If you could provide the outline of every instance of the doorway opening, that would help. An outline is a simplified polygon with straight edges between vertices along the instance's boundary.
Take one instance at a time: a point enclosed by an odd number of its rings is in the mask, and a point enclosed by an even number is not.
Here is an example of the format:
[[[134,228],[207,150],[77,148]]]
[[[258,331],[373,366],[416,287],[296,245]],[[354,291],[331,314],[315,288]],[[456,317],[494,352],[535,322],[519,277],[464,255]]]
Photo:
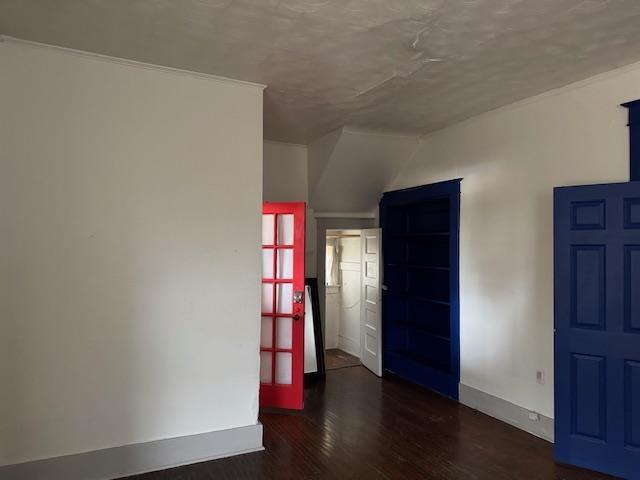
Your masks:
[[[339,368],[361,364],[376,375],[382,376],[381,297],[381,237],[379,228],[368,229],[328,230],[325,235],[325,286],[326,290],[325,301],[326,322],[325,335],[326,361],[327,369]]]
[[[327,370],[361,365],[361,281],[362,262],[361,245],[361,229],[346,229],[344,230],[327,230],[325,238],[325,339],[326,366]]]

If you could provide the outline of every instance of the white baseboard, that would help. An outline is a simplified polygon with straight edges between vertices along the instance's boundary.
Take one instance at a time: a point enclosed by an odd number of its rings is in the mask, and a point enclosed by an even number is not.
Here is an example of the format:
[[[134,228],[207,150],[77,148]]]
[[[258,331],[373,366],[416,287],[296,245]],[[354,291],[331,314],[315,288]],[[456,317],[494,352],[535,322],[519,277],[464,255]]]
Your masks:
[[[338,346],[337,348],[358,358],[360,358],[360,343],[353,340],[343,336],[339,335],[338,338]]]
[[[110,480],[122,477],[139,474],[246,453],[262,450],[263,424],[258,424],[238,428],[136,444],[24,463],[0,467],[0,480]]]
[[[486,414],[543,439],[553,443],[554,439],[554,420],[536,412],[532,412],[524,408],[500,398],[460,383],[459,388],[459,400],[462,404]],[[529,416],[531,412],[537,416],[537,420],[531,420]]]

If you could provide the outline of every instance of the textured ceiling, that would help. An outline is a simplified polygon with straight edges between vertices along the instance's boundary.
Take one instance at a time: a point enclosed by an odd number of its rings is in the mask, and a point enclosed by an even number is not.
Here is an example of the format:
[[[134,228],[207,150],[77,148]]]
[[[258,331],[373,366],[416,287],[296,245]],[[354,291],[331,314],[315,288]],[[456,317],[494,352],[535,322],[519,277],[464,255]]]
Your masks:
[[[265,96],[265,138],[305,144],[331,130],[345,124],[388,131],[424,133],[488,110],[640,59],[640,0],[117,0],[0,0],[0,33],[26,39],[184,69],[268,84]]]

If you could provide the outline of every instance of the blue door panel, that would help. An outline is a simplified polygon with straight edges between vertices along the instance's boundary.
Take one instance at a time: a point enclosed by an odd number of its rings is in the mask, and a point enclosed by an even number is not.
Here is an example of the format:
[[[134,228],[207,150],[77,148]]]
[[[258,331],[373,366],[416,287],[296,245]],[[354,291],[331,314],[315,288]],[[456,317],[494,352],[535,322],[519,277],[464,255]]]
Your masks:
[[[640,362],[632,361],[625,361],[625,406],[627,422],[625,423],[626,427],[625,436],[625,446],[630,448],[640,449]]]
[[[624,263],[625,283],[624,287],[625,303],[625,330],[631,333],[640,333],[640,245],[625,245]]]
[[[625,198],[625,208],[624,212],[625,216],[625,228],[629,229],[636,228],[640,228],[640,197],[636,198]]]
[[[573,353],[571,357],[571,394],[572,420],[571,431],[572,435],[579,435],[604,441],[606,428],[606,358],[601,356],[577,354]]]
[[[588,328],[605,329],[605,267],[606,245],[571,245],[571,317],[572,325],[577,328]]]
[[[460,374],[459,355],[459,315],[458,290],[459,210],[460,180],[455,180],[426,186],[386,193],[380,203],[380,219],[382,228],[384,277],[383,302],[383,365],[385,370],[415,382],[457,400]]]
[[[576,465],[631,479],[640,479],[640,182],[556,188],[555,193],[554,213],[555,237],[555,454],[558,461]]]
[[[594,201],[579,201],[571,202],[571,214],[572,230],[604,230],[606,227],[606,223],[605,200],[596,200]]]

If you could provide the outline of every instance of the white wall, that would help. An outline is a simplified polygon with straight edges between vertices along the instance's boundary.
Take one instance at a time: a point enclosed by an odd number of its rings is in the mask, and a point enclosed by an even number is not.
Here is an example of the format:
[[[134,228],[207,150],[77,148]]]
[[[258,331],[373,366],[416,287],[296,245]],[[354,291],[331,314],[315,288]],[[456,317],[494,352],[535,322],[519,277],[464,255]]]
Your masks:
[[[308,154],[306,146],[278,142],[264,141],[263,190],[263,201],[280,202],[307,202],[306,219],[305,260],[305,277],[316,277],[316,226],[313,208],[309,203],[308,186]]]
[[[421,148],[399,177],[394,187],[401,188],[462,177],[461,230],[461,351],[462,383],[553,418],[553,347],[552,190],[553,186],[628,181],[628,134],[626,126],[626,111],[617,105],[640,96],[640,64],[600,76],[475,118],[425,137]],[[536,384],[536,370],[546,371],[546,384]]]
[[[326,295],[325,306],[325,349],[334,349],[338,348],[339,333],[340,327],[340,304],[341,292],[339,286],[329,286],[325,288]]]
[[[260,271],[259,243],[262,190],[262,93],[259,87],[149,67],[137,66],[52,49],[0,42],[0,238],[0,465],[257,423]]]
[[[281,202],[308,201],[307,146],[265,141],[263,159],[264,163],[263,178],[263,197],[264,201]]]
[[[346,237],[340,239],[341,258],[340,269],[341,274],[338,342],[338,348],[359,358],[360,354],[360,317],[361,275],[361,241],[359,237]]]
[[[337,240],[340,252],[340,286],[325,287],[326,292],[325,349],[338,348],[360,358],[360,338],[361,252],[361,242],[359,237],[344,237]],[[357,236],[360,231],[352,230],[343,232]]]
[[[316,212],[363,213],[373,212],[377,207],[382,191],[392,183],[401,164],[407,162],[418,146],[419,137],[414,135],[408,136],[356,129],[351,127],[346,127],[328,134],[309,145],[309,192],[310,200]]]

